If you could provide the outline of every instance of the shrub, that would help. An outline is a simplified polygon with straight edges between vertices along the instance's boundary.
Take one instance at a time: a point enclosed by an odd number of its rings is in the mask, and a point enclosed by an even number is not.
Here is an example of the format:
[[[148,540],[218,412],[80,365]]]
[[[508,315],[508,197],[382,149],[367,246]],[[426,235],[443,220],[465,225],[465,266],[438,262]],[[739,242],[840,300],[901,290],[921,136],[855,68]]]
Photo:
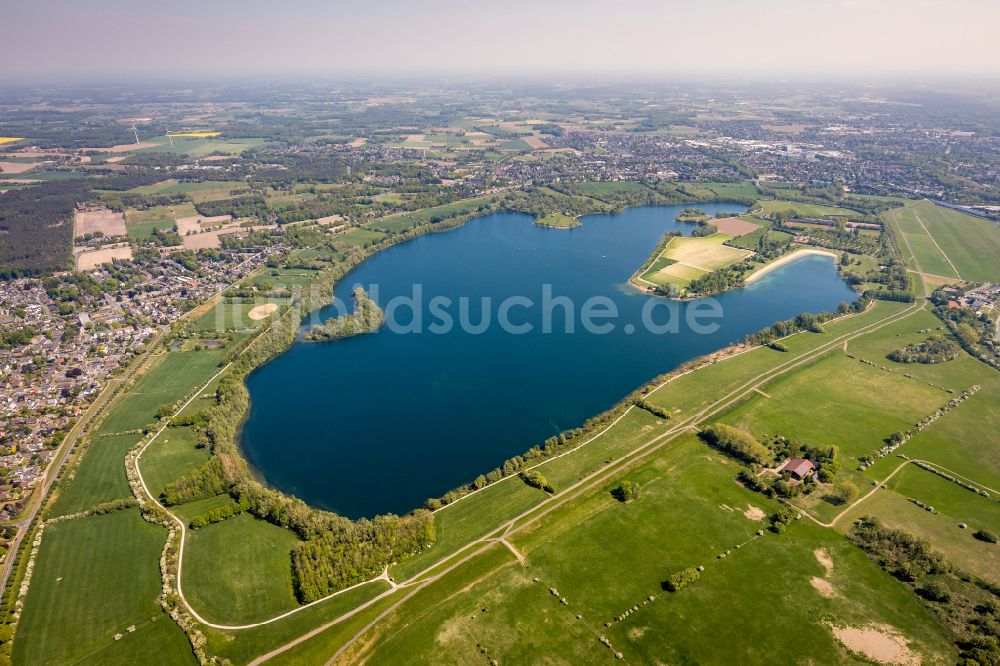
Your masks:
[[[662,585],[663,589],[672,592],[678,591],[689,584],[697,581],[700,577],[700,573],[696,567],[691,567],[672,574]]]
[[[540,472],[533,470],[529,470],[521,473],[520,475],[523,481],[528,485],[542,490],[549,493],[554,493],[554,488],[549,484],[547,480]]]
[[[947,602],[951,597],[951,593],[947,585],[939,581],[933,580],[926,583],[917,589],[918,594],[928,600],[938,602]]]
[[[713,424],[702,431],[701,436],[703,440],[707,441],[710,445],[746,462],[763,464],[771,461],[773,456],[770,450],[758,441],[748,432],[725,424]]]
[[[621,502],[628,503],[639,499],[640,484],[627,480],[622,480],[618,485],[611,490],[612,496]]]
[[[993,533],[986,530],[980,529],[973,534],[973,537],[981,541],[989,543],[998,543],[998,536]]]
[[[853,501],[859,496],[860,492],[857,486],[850,481],[845,480],[837,484],[829,493],[824,496],[824,499],[832,504],[839,505],[847,504]]]

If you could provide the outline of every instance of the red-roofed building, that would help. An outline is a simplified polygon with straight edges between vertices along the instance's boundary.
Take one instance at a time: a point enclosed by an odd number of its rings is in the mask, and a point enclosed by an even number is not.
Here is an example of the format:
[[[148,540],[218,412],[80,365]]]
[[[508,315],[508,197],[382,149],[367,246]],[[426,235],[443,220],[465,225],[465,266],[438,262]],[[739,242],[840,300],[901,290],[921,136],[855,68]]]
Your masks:
[[[791,458],[778,472],[789,472],[793,478],[801,481],[808,476],[811,476],[815,471],[815,466],[813,462],[807,459],[799,458]]]

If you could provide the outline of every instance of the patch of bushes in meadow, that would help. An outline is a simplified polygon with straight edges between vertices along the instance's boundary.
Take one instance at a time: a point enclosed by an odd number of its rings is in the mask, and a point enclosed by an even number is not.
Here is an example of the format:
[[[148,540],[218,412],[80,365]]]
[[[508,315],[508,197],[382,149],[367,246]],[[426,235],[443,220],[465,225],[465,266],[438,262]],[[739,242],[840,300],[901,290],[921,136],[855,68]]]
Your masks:
[[[197,529],[229,519],[243,513],[243,507],[235,502],[221,507],[216,508],[196,517],[190,521],[189,526],[192,529]]]
[[[555,492],[554,488],[542,474],[536,470],[527,470],[520,473],[520,476],[526,485],[539,489],[551,494]]]
[[[640,484],[629,480],[623,480],[610,490],[612,497],[621,502],[627,504],[638,500],[640,495]]]
[[[910,363],[933,364],[941,363],[953,360],[958,357],[961,351],[960,345],[953,340],[938,335],[934,335],[921,342],[913,344],[894,350],[887,355],[887,359],[900,363]]]
[[[881,568],[908,586],[917,594],[929,602],[926,606],[949,631],[960,653],[960,663],[969,666],[992,666],[1000,662],[1000,586],[977,578],[955,566],[931,546],[930,542],[904,531],[886,527],[877,517],[865,516],[856,521],[848,535],[849,539],[860,548]]]
[[[697,581],[700,577],[700,571],[695,567],[690,567],[670,575],[662,584],[662,588],[667,591],[672,592],[676,592]]]

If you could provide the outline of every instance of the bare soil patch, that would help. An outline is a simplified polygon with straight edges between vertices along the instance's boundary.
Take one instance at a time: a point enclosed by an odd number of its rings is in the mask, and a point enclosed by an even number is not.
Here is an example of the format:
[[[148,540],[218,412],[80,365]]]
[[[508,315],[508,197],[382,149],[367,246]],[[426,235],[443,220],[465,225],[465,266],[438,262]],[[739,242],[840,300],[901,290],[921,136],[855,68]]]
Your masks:
[[[822,596],[826,598],[831,598],[836,596],[836,592],[832,584],[826,579],[817,577],[813,577],[809,580],[812,586]]]
[[[251,320],[256,321],[264,319],[278,310],[278,305],[274,303],[269,303],[256,306],[249,311],[248,316]]]
[[[133,255],[131,245],[125,245],[105,248],[94,250],[86,250],[76,255],[77,270],[88,270],[99,266],[104,263],[108,263],[115,259],[132,259]]]
[[[210,228],[228,224],[233,221],[231,215],[224,215],[208,217],[197,215],[195,216],[180,218],[176,219],[178,234],[183,237],[189,234],[198,233]]]
[[[814,555],[819,563],[826,569],[828,575],[832,570],[834,565],[830,556],[829,552],[821,548],[814,551]]]
[[[78,237],[90,233],[101,232],[106,236],[113,236],[126,235],[126,224],[124,214],[106,209],[95,209],[97,210],[76,211],[74,217],[74,234]]]
[[[748,506],[748,508],[742,513],[747,519],[755,521],[761,521],[766,517],[766,513],[758,507],[754,506]]]
[[[738,217],[729,217],[720,219],[712,220],[709,223],[717,227],[720,233],[734,237],[739,237],[752,232],[758,229],[760,225]]]
[[[38,163],[21,163],[0,161],[0,173],[9,174],[20,174],[32,170],[40,164]]]
[[[908,666],[918,664],[920,659],[908,648],[909,643],[895,628],[888,625],[876,625],[872,624],[864,627],[831,627],[835,636],[848,650],[878,663],[903,666]]]

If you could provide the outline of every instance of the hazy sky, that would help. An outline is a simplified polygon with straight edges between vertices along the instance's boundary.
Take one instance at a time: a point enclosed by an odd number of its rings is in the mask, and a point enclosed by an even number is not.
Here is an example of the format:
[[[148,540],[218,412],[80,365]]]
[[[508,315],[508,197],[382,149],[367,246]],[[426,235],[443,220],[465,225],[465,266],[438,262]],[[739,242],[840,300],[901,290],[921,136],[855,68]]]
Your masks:
[[[0,12],[3,21],[2,74],[85,76],[109,72],[194,75],[298,71],[331,73],[388,70],[404,74],[419,71],[602,71],[677,74],[703,72],[738,74],[744,72],[862,76],[887,72],[1000,76],[1000,0],[505,0],[501,2],[442,0],[174,0],[10,0]]]

